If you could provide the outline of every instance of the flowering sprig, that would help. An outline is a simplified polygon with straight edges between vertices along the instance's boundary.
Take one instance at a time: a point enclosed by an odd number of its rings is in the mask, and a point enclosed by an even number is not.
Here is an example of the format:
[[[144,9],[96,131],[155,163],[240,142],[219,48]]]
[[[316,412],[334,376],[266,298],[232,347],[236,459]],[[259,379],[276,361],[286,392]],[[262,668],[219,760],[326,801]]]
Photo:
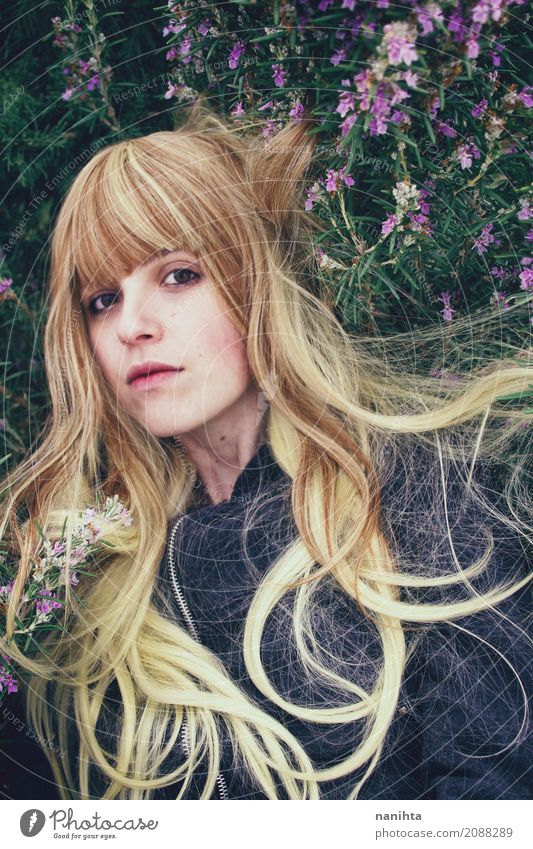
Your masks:
[[[91,575],[84,567],[102,539],[108,523],[118,522],[128,528],[133,522],[129,510],[115,497],[106,497],[103,510],[88,508],[81,515],[81,523],[72,530],[70,552],[67,558],[67,540],[64,536],[50,541],[40,529],[42,539],[36,560],[32,560],[32,570],[25,584],[15,619],[16,627],[10,637],[6,637],[6,615],[11,594],[13,590],[17,574],[17,564],[11,566],[4,556],[0,557],[0,638],[8,653],[10,642],[14,641],[18,649],[27,655],[32,654],[39,650],[38,634],[54,628],[63,628],[57,621],[53,611],[63,609],[67,583],[71,587],[80,584],[79,574]],[[4,693],[16,692],[18,688],[14,666],[5,652],[0,667],[0,700]]]
[[[56,16],[51,19],[54,31],[53,44],[68,55],[63,70],[66,86],[60,97],[65,101],[76,101],[84,103],[99,114],[100,120],[116,132],[121,129],[113,106],[108,95],[108,89],[112,74],[112,66],[104,62],[104,51],[106,44],[106,38],[103,32],[97,31],[98,23],[94,6],[88,6],[86,16],[80,16],[83,26],[79,21]],[[85,49],[88,53],[88,58],[84,58],[79,54]],[[86,42],[86,48],[83,47],[82,41]]]

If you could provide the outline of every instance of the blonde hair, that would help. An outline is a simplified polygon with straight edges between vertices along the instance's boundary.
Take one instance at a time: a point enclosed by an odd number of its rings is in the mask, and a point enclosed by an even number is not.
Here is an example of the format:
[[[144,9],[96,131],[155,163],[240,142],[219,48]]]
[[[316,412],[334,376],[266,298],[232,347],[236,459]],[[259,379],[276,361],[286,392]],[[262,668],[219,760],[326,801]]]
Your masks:
[[[524,460],[514,456],[504,487],[505,513],[484,497],[472,474],[476,460],[500,456],[505,472],[530,412],[502,407],[500,398],[524,393],[533,371],[517,345],[502,362],[465,364],[472,351],[464,332],[489,335],[496,318],[474,315],[453,320],[453,329],[430,328],[380,339],[346,333],[323,296],[313,240],[325,227],[303,208],[302,193],[317,138],[308,132],[312,120],[290,123],[268,142],[229,125],[199,100],[181,127],[114,143],[97,152],[76,177],[63,202],[53,231],[48,316],[43,347],[52,409],[38,448],[3,480],[4,508],[0,532],[20,554],[20,567],[8,611],[8,638],[13,631],[16,608],[39,540],[34,519],[52,536],[75,525],[79,511],[117,493],[132,513],[132,526],[110,528],[93,578],[82,578],[75,598],[67,582],[66,633],[47,639],[47,654],[28,660],[9,649],[28,674],[27,711],[37,734],[72,752],[67,717],[73,715],[79,736],[78,767],[45,748],[63,798],[89,798],[91,763],[108,779],[104,798],[150,798],[154,790],[183,779],[178,799],[184,796],[203,755],[210,765],[200,798],[211,798],[220,764],[219,723],[223,722],[251,782],[272,800],[280,787],[289,799],[320,798],[320,783],[368,767],[347,798],[355,798],[380,761],[411,649],[405,637],[411,625],[449,622],[498,604],[526,584],[526,577],[478,593],[470,582],[492,565],[493,542],[469,566],[459,562],[454,547],[444,485],[449,463],[467,472],[460,484],[489,517],[525,537],[531,529],[522,474]],[[105,270],[106,281],[119,280],[155,251],[172,245],[196,254],[245,338],[253,378],[269,399],[267,438],[275,459],[291,479],[291,505],[298,535],[259,581],[245,624],[243,649],[248,673],[259,691],[291,715],[320,726],[359,722],[364,734],[349,758],[320,771],[292,733],[241,689],[212,651],[197,643],[158,603],[157,577],[171,517],[185,512],[193,502],[193,478],[173,439],[156,438],[124,410],[116,408],[112,392],[94,362],[79,298],[80,288]],[[340,673],[331,649],[321,653],[307,615],[317,586],[327,578],[339,586],[352,606],[374,624],[381,644],[381,665],[371,690]],[[420,468],[405,461],[412,447],[422,446],[433,460],[436,533],[449,541],[454,563],[446,570],[420,540],[422,564],[406,560],[381,523],[380,491],[402,464],[406,480],[400,497],[405,506],[416,490]],[[335,684],[345,703],[322,708],[290,703],[272,685],[261,662],[261,636],[269,613],[294,589],[291,624],[305,675]],[[459,381],[439,380],[409,362],[412,343],[436,356],[444,331],[453,340]],[[118,689],[121,710],[116,753],[106,752],[94,731],[113,681]],[[172,773],[160,769],[177,741],[185,716],[191,736],[190,753]],[[432,605],[416,595],[435,586],[445,597]],[[453,600],[456,585],[468,588],[468,598]],[[21,506],[27,510],[26,522],[16,520]]]

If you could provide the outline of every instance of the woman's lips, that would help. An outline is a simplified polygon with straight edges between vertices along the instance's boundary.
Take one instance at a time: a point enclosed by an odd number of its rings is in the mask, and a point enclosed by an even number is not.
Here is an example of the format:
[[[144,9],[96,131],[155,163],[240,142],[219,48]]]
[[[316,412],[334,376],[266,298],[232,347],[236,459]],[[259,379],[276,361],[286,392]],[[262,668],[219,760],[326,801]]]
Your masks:
[[[149,375],[141,375],[133,380],[129,385],[132,389],[137,390],[148,389],[156,386],[162,383],[166,380],[172,377],[183,370],[181,369],[167,369],[153,372]]]

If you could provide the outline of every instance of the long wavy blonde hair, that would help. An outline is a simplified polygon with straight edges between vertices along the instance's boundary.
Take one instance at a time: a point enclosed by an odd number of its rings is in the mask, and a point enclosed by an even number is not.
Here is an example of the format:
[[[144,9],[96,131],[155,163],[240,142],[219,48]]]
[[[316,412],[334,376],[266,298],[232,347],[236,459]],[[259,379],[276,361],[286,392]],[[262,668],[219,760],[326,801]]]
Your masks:
[[[132,526],[110,528],[94,577],[81,580],[75,599],[67,585],[64,634],[51,633],[44,655],[29,660],[9,649],[28,674],[26,710],[30,721],[42,739],[55,740],[63,751],[77,745],[74,761],[44,747],[63,798],[90,798],[90,765],[107,778],[104,798],[151,798],[153,791],[183,779],[178,799],[184,795],[203,754],[210,764],[201,799],[212,796],[220,763],[219,723],[223,721],[249,778],[269,799],[279,798],[279,786],[289,799],[320,798],[320,784],[368,766],[348,797],[354,799],[378,763],[394,715],[410,649],[405,634],[415,624],[449,622],[500,603],[529,580],[517,575],[478,594],[470,581],[491,567],[492,542],[471,565],[458,562],[445,501],[446,462],[464,470],[464,490],[494,523],[503,522],[522,538],[530,534],[522,458],[511,453],[532,413],[506,407],[499,399],[524,393],[533,376],[524,351],[511,345],[504,361],[472,363],[472,334],[489,334],[497,319],[473,315],[453,321],[456,380],[438,380],[412,362],[411,345],[433,353],[436,366],[443,330],[431,328],[380,339],[346,333],[323,295],[313,241],[324,225],[303,209],[303,189],[316,145],[309,119],[289,124],[268,141],[230,125],[200,101],[179,128],[114,143],[97,152],[75,178],[61,207],[53,230],[48,315],[45,333],[45,363],[52,409],[38,448],[1,482],[4,502],[1,533],[19,552],[20,568],[10,602],[7,637],[13,632],[16,611],[39,539],[35,519],[50,537],[71,531],[83,509],[117,493],[132,513]],[[245,336],[251,373],[270,401],[266,435],[275,459],[291,479],[291,506],[299,535],[260,580],[246,619],[243,649],[250,678],[261,693],[289,713],[317,726],[360,722],[365,733],[349,758],[320,771],[294,736],[241,689],[214,654],[196,641],[157,602],[157,578],[171,518],[186,511],[194,499],[191,471],[172,438],[156,438],[117,404],[94,360],[80,303],[80,290],[105,268],[106,280],[118,280],[159,249],[176,245],[199,256],[230,316]],[[450,542],[450,569],[439,568],[420,542],[424,567],[406,561],[381,524],[380,489],[400,460],[407,475],[401,497],[406,505],[416,489],[420,468],[404,462],[412,445],[431,451],[434,473],[437,532]],[[353,603],[353,616],[363,614],[378,630],[381,651],[380,670],[369,692],[337,671],[332,645],[325,661],[306,617],[314,587],[329,576]],[[292,625],[305,674],[332,682],[345,694],[344,703],[320,708],[290,703],[273,687],[261,663],[261,639],[268,614],[295,588]],[[112,681],[121,695],[117,751],[111,755],[98,741],[95,728]],[[472,474],[476,460],[501,457],[505,512],[484,497]],[[192,738],[189,755],[170,773],[161,770],[186,718]],[[444,596],[433,604],[416,599],[416,593],[437,586]],[[459,584],[469,589],[468,597],[456,601],[450,591]],[[77,725],[76,745],[68,732],[69,716]]]

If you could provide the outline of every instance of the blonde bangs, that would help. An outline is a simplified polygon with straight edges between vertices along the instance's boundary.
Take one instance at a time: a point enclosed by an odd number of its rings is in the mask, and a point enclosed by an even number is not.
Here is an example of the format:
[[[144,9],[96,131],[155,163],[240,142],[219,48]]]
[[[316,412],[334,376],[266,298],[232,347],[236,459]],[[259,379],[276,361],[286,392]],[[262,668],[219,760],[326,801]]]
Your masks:
[[[160,148],[144,140],[131,140],[113,145],[97,154],[89,167],[75,181],[65,201],[63,212],[67,217],[70,231],[71,261],[79,294],[88,286],[115,284],[158,251],[165,248],[183,250],[199,256],[217,247],[205,244],[199,235],[208,234],[212,224],[208,208],[190,192],[194,182],[189,174],[183,179],[184,170],[172,167],[169,161],[176,157],[177,137],[172,134],[164,134],[173,136],[174,148],[163,158]]]

